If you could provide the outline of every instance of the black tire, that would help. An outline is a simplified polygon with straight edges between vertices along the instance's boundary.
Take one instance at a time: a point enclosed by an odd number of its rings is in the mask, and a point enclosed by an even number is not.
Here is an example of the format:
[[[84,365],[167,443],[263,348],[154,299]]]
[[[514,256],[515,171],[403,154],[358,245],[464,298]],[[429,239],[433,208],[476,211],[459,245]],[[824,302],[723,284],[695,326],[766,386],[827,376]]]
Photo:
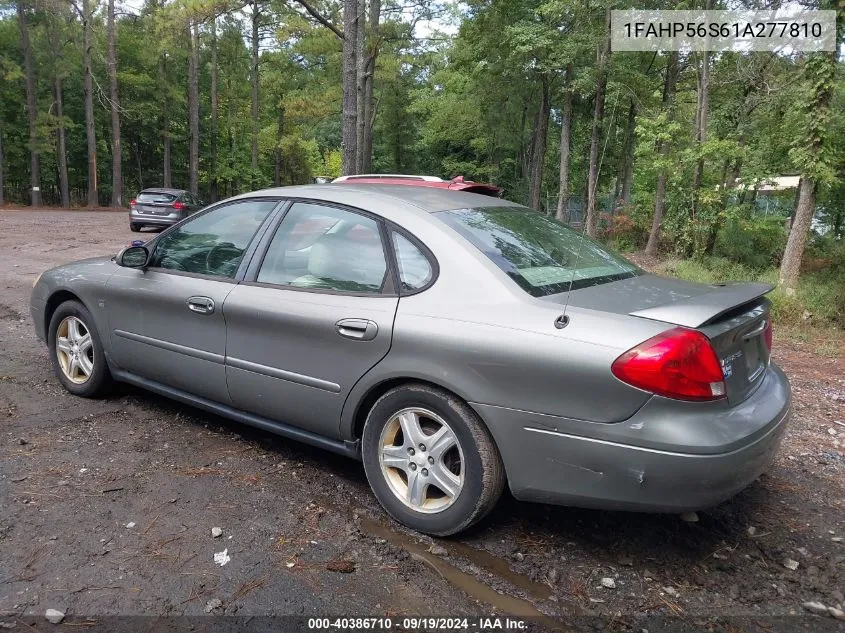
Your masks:
[[[397,387],[387,392],[376,401],[366,418],[362,438],[362,456],[367,478],[379,502],[393,519],[417,531],[435,536],[446,536],[458,533],[480,520],[491,511],[502,494],[506,478],[500,454],[489,432],[475,412],[461,399],[443,390],[425,384],[415,383]],[[424,409],[440,416],[452,430],[463,454],[461,466],[463,474],[463,485],[453,502],[442,510],[428,513],[415,510],[400,500],[382,470],[379,457],[382,432],[399,411],[416,407]]]
[[[85,306],[77,300],[68,300],[58,306],[51,318],[48,330],[48,351],[54,372],[67,391],[78,396],[92,398],[101,397],[107,394],[113,383],[112,377],[108,368],[102,343],[93,318]],[[81,321],[84,327],[90,335],[93,364],[93,369],[87,379],[80,383],[72,381],[65,373],[60,362],[56,345],[59,327],[67,317],[75,317]]]
[[[140,232],[143,225],[135,223],[130,223],[130,230],[133,232]]]

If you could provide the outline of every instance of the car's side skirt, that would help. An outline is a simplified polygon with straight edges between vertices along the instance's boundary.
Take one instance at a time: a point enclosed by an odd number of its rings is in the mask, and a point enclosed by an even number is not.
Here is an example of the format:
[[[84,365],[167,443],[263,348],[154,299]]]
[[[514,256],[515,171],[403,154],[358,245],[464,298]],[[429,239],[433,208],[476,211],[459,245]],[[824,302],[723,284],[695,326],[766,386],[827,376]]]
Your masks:
[[[360,460],[359,441],[350,442],[329,438],[274,420],[236,409],[142,377],[123,370],[112,368],[111,373],[116,380],[128,383],[181,402],[239,422],[295,440],[359,460]]]

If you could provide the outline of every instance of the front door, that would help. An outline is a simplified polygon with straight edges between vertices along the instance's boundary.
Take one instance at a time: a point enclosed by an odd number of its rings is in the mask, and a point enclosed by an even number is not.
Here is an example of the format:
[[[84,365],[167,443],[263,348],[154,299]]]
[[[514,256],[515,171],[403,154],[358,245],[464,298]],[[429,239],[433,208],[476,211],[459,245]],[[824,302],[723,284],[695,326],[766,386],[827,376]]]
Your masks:
[[[338,437],[341,408],[354,383],[388,353],[398,299],[392,289],[379,220],[344,209],[308,203],[294,203],[283,219],[266,252],[254,282],[241,283],[228,295],[223,309],[227,324],[227,380],[233,406],[329,437]]]
[[[224,301],[236,285],[234,278],[247,247],[258,228],[278,202],[273,200],[245,200],[213,208],[163,234],[153,244],[149,265],[145,270],[122,268],[108,281],[106,297],[113,362],[123,369],[138,375],[218,402],[229,403],[224,364],[226,340],[226,325],[223,313]]]

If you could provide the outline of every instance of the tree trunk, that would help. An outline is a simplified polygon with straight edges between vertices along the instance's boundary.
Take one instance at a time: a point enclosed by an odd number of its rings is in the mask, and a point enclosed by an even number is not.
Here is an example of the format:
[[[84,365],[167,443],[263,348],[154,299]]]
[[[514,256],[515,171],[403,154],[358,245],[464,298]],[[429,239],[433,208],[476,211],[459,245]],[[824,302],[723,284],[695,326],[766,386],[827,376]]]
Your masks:
[[[57,155],[57,163],[61,206],[66,208],[70,206],[66,143],[66,132],[63,114],[63,93],[62,80],[57,74],[54,79],[54,88],[56,108],[56,114],[58,122],[56,129]]]
[[[710,60],[709,51],[701,52],[701,69],[698,75],[696,119],[696,127],[694,137],[696,150],[700,152],[702,147],[707,142],[707,128],[709,104],[709,66]],[[703,177],[704,165],[704,158],[699,156],[693,173],[692,188],[692,216],[695,220],[698,211],[700,210],[699,197]]]
[[[38,149],[37,126],[37,104],[36,81],[29,35],[29,29],[24,2],[20,1],[17,4],[17,13],[21,35],[21,47],[23,51],[26,92],[26,107],[28,116],[29,130],[31,191],[31,205],[36,207],[41,205],[40,156]]]
[[[665,209],[665,196],[667,173],[666,165],[661,165],[658,175],[655,196],[655,208],[652,226],[645,251],[646,254],[652,256],[656,254],[659,245],[662,222]],[[671,123],[674,119],[674,104],[679,68],[679,59],[677,51],[669,52],[666,70],[662,101],[663,108],[667,113],[667,120]],[[659,142],[657,148],[661,163],[665,163],[670,151],[669,142]]]
[[[816,182],[806,175],[801,178],[799,186],[798,202],[780,269],[780,284],[791,290],[797,286],[802,258],[815,209],[816,193]]]
[[[162,109],[163,161],[163,186],[168,188],[172,187],[171,149],[170,122],[169,99],[163,90]],[[162,57],[161,67],[162,85],[166,85],[169,80],[167,70],[167,53],[165,52]]]
[[[258,0],[254,0],[252,4],[253,8],[251,19],[252,36],[251,57],[251,70],[250,74],[251,86],[251,181],[253,188],[257,188],[258,168],[258,144],[259,122],[258,116],[259,102],[259,28],[260,12]]]
[[[381,9],[381,0],[371,0],[368,16],[368,28],[370,40],[365,70],[363,113],[361,115],[364,121],[363,147],[361,151],[362,157],[362,173],[368,173],[372,171],[373,145],[373,129],[376,112],[374,97],[374,79],[379,49],[378,33]]]
[[[4,159],[2,143],[3,137],[3,131],[0,127],[0,208],[5,204],[5,198],[4,163]]]
[[[277,130],[277,141],[275,151],[275,186],[281,186],[282,182],[282,162],[283,158],[281,145],[284,132],[284,117],[285,111],[283,105],[280,100],[278,115]]]
[[[138,175],[138,190],[144,190],[143,178],[143,174],[139,144],[136,140],[133,144],[134,152],[135,150],[136,163]]]
[[[625,204],[629,203],[631,198],[631,189],[635,143],[636,107],[633,98],[630,102],[623,144],[622,161],[618,173],[617,187],[616,194],[617,200],[621,200]]]
[[[111,207],[123,207],[122,196],[123,191],[122,174],[122,159],[120,121],[120,113],[118,92],[116,52],[115,13],[115,0],[108,0],[108,19],[107,29],[108,35],[108,70],[110,86],[111,123],[112,131],[112,188]]]
[[[791,294],[797,286],[805,246],[815,210],[817,175],[833,167],[832,160],[825,150],[832,139],[829,122],[832,112],[833,92],[837,75],[837,51],[811,55],[806,61],[804,70],[809,90],[809,99],[802,107],[807,123],[801,149],[805,152],[803,171],[799,185],[798,201],[780,270],[780,283]],[[837,34],[837,41],[841,41],[845,29],[840,18]]]
[[[572,93],[571,84],[573,76],[573,64],[567,65],[564,92],[564,100],[561,112],[561,134],[559,180],[559,192],[556,213],[556,218],[560,221],[568,221],[566,206],[569,195],[569,178],[571,154],[572,108]]]
[[[358,0],[344,0],[344,34],[342,60],[342,78],[343,100],[342,125],[342,172],[344,176],[356,173],[357,161],[357,56]]]
[[[56,141],[56,155],[59,189],[61,206],[66,208],[70,206],[69,184],[68,179],[66,140],[67,136],[64,115],[63,88],[62,77],[58,70],[62,52],[61,36],[57,32],[56,21],[52,15],[47,17],[46,26],[47,38],[51,54],[51,58],[53,65],[53,89],[56,119],[57,121],[55,133]]]
[[[88,179],[87,206],[92,207],[99,206],[98,196],[97,165],[95,124],[93,106],[93,84],[91,55],[92,43],[92,29],[91,25],[92,13],[90,6],[90,0],[83,0],[82,4],[83,20],[83,55],[85,112],[87,147]]]
[[[693,174],[692,185],[692,198],[691,213],[694,224],[700,209],[700,193],[704,172],[704,159],[700,153],[707,140],[707,128],[709,113],[709,90],[710,68],[710,51],[700,52],[701,68],[697,76],[697,105],[695,121],[694,147],[699,154]],[[699,253],[698,237],[699,233],[696,229],[693,234],[693,250]],[[714,0],[706,0],[706,10],[713,10]]]
[[[215,202],[219,199],[218,182],[218,90],[218,47],[216,23],[216,17],[211,22],[211,84],[210,88],[211,112],[211,155],[210,159],[211,163],[210,174],[210,201]]]
[[[548,124],[551,105],[548,80],[544,75],[541,80],[541,102],[537,117],[532,144],[529,183],[529,206],[536,210],[540,210],[543,172],[547,143]]]
[[[598,219],[597,191],[599,175],[599,147],[604,115],[604,106],[610,54],[610,11],[609,7],[606,11],[606,33],[603,48],[600,53],[598,63],[599,69],[599,78],[595,98],[589,157],[589,167],[587,193],[587,206],[585,224],[585,229],[588,236],[595,237],[597,233]]]
[[[356,37],[356,110],[358,114],[356,124],[356,173],[363,173],[363,156],[365,127],[365,96],[366,68],[367,60],[365,56],[365,50],[366,27],[365,12],[366,0],[359,0]]]
[[[188,27],[190,46],[188,75],[188,105],[189,127],[189,191],[194,195],[198,195],[199,145],[199,112],[198,79],[199,35],[198,26],[195,22]]]

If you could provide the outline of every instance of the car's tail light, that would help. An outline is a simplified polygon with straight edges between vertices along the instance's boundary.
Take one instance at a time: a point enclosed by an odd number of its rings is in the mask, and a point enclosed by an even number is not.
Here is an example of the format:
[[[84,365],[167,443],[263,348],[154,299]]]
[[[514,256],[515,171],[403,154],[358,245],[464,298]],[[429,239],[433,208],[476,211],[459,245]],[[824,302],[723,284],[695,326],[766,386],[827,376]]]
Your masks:
[[[179,201],[175,201],[171,207],[177,210],[181,210],[186,208],[186,206],[183,202]]]
[[[764,338],[765,344],[768,350],[771,351],[773,344],[773,326],[771,318],[768,318],[766,326],[764,330]]]
[[[136,199],[132,199],[130,202],[130,207],[134,209],[136,206]]]
[[[713,400],[725,397],[725,382],[720,362],[707,337],[698,331],[681,328],[675,328],[651,338],[621,355],[612,365],[612,373],[621,380],[635,387],[660,395],[676,399],[698,401]]]

